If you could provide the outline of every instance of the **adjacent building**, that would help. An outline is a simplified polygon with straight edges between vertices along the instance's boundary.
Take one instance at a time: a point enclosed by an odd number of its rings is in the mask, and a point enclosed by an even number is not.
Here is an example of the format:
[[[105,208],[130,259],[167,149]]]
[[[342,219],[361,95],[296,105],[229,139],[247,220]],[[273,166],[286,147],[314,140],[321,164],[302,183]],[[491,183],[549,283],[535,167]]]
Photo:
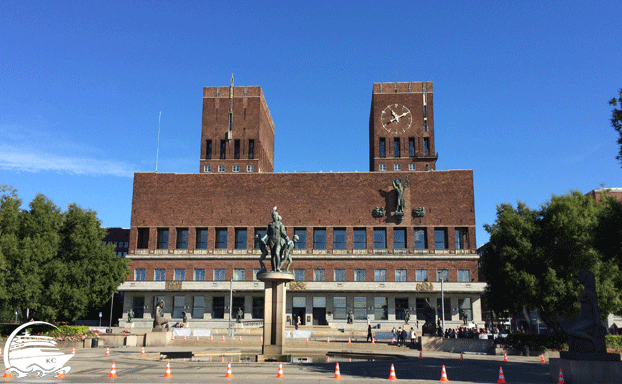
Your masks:
[[[274,125],[260,86],[233,86],[233,78],[230,87],[204,87],[199,173],[189,174],[163,173],[135,173],[128,255],[132,274],[118,289],[125,293],[124,319],[132,309],[137,326],[150,327],[156,301],[165,299],[165,316],[180,322],[185,311],[192,327],[224,327],[241,309],[246,325],[261,324],[263,313],[263,283],[256,280],[260,251],[254,238],[264,235],[275,205],[290,239],[297,235],[291,268],[297,280],[288,284],[286,307],[288,322],[299,316],[303,324],[343,326],[351,310],[355,324],[367,325],[367,320],[386,327],[404,323],[406,315],[422,324],[426,302],[435,307],[448,326],[462,324],[463,317],[481,322],[481,297],[485,284],[479,281],[475,233],[473,170],[436,170],[433,83],[429,82],[373,83],[369,130],[369,172],[319,173],[274,173]]]

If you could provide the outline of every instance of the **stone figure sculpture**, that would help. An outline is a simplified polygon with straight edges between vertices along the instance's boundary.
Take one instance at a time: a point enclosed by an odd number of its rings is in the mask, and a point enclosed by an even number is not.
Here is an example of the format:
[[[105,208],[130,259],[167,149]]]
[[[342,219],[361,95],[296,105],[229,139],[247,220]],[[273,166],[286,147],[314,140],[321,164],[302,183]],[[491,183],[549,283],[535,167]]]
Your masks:
[[[408,324],[410,319],[410,313],[408,308],[407,307],[404,311],[405,315],[405,324]]]
[[[347,314],[347,324],[352,324],[353,322],[353,315],[352,310],[349,310]]]
[[[266,237],[262,238],[257,234],[256,236],[255,234],[255,240],[259,247],[261,251],[261,255],[259,261],[261,269],[260,269],[259,273],[266,272],[267,270],[263,261],[268,254],[269,253],[266,242],[265,238]],[[274,265],[272,265],[272,268],[274,268]]]
[[[561,327],[567,334],[569,338],[569,352],[582,353],[606,353],[605,336],[607,332],[605,326],[601,324],[597,299],[595,277],[591,271],[587,270],[581,270],[578,276],[578,280],[585,287],[579,296],[581,307],[580,316],[567,319],[561,322]]]
[[[237,323],[240,323],[244,316],[244,313],[242,309],[240,308],[239,308],[237,313],[236,316]]]
[[[293,239],[287,242],[287,246],[283,248],[283,254],[281,258],[280,259],[279,271],[282,270],[282,269],[286,262],[288,262],[287,268],[286,271],[289,272],[292,262],[292,257],[291,255],[296,243],[299,239],[298,235],[294,235]]]
[[[267,238],[267,247],[270,251],[273,271],[281,272],[280,266],[281,256],[284,247],[289,241],[285,227],[281,222],[281,217],[276,210],[272,210],[272,222],[268,224],[267,233],[265,237]]]
[[[127,314],[127,318],[128,318],[127,322],[130,323],[132,323],[132,319],[134,318],[134,313],[132,309],[130,309]]]
[[[404,183],[401,178],[396,179],[392,180],[392,184],[397,194],[396,213],[402,213],[403,215],[405,204],[404,191],[409,185],[407,177]]]
[[[162,312],[165,305],[165,301],[161,300],[157,303],[155,310],[155,313],[153,325],[154,330],[161,330],[165,328],[168,328],[168,320],[164,318]]]

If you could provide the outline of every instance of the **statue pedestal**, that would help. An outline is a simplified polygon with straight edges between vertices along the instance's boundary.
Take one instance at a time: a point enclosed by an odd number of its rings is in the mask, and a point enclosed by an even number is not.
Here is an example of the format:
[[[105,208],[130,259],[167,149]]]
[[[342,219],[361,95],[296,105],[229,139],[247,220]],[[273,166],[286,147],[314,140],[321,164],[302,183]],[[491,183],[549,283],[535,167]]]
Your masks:
[[[262,355],[257,356],[257,361],[272,360],[287,360],[284,347],[285,339],[285,323],[286,283],[294,280],[294,274],[286,272],[265,272],[257,275],[258,280],[263,281],[265,285],[264,292],[264,321],[263,338]]]

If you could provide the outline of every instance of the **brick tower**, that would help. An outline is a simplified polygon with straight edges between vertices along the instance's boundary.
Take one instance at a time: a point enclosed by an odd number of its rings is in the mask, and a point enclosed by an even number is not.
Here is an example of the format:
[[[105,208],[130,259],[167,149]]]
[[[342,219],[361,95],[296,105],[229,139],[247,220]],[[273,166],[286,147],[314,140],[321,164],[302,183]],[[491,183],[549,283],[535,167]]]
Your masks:
[[[394,83],[374,83],[373,88],[369,127],[370,149],[370,171],[421,171],[434,170],[436,161],[438,157],[435,151],[434,136],[433,101],[432,82],[396,82]]]

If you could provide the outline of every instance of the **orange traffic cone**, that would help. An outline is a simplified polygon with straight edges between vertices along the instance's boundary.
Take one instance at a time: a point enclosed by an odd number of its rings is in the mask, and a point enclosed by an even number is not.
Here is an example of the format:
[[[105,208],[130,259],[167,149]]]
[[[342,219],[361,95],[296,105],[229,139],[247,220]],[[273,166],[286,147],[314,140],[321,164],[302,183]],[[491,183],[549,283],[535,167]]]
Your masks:
[[[195,341],[199,341],[199,336],[197,335],[195,339]]]
[[[330,343],[329,337],[328,336],[326,342],[329,343]]]
[[[280,363],[279,361],[279,366],[277,376],[276,374],[276,378],[284,378],[283,370],[282,365],[281,361]]]
[[[239,340],[237,341],[241,342],[242,340],[241,334],[239,337]]]
[[[171,341],[174,341],[175,340],[174,333],[171,337]]]
[[[213,341],[213,337],[214,336],[210,335],[210,341]]]
[[[163,376],[165,378],[171,378],[173,377],[171,373],[170,365],[170,361],[167,361],[167,363],[165,373]]]
[[[560,367],[559,373],[558,384],[564,384],[564,379],[563,374],[561,369]]]
[[[74,356],[76,355],[75,347],[73,347],[72,350],[71,355]]]
[[[392,338],[390,344],[393,345],[394,343],[394,338]]]
[[[0,356],[2,356],[2,349],[0,346]]]
[[[108,378],[113,378],[111,379],[117,378],[116,371],[115,363],[113,360],[110,373],[108,376]]]
[[[463,353],[461,350],[460,359],[461,360],[463,360]]]
[[[443,382],[448,382],[449,380],[446,373],[445,367],[446,366],[442,365],[442,373],[440,381]]]
[[[351,344],[351,337],[348,338],[348,343]]]
[[[227,371],[225,377],[226,378],[233,378],[233,377],[231,369],[231,362],[228,362]]]
[[[330,356],[327,356],[326,361],[327,363],[330,362]]]
[[[110,354],[109,347],[106,347],[106,349],[105,356],[109,356]]]
[[[419,359],[422,359],[423,358],[422,353],[422,352],[420,349]]]
[[[496,383],[506,383],[506,380],[505,380],[502,368],[501,366],[500,368],[498,382]]]
[[[308,336],[306,339],[306,343],[310,342],[309,341]]]
[[[375,339],[376,338],[372,337],[372,342],[370,343],[375,344]]]
[[[339,364],[337,361],[336,365],[335,372],[333,379],[341,379]]]
[[[504,352],[504,357],[503,361],[506,362],[508,362],[507,355],[508,354]]]
[[[223,343],[225,341],[225,337],[223,334],[222,339]]]
[[[6,368],[5,371],[4,375],[1,377],[6,379],[13,378],[12,374],[9,371],[8,373],[8,368]]]
[[[187,341],[187,338],[184,334],[184,339],[182,340]]]
[[[390,372],[390,376],[389,376],[388,380],[398,380],[395,373],[395,369],[393,364],[391,364]]]
[[[221,355],[221,363],[224,363],[224,355]]]
[[[264,343],[263,342],[263,336],[260,336],[260,342]]]
[[[61,370],[62,371],[58,371],[57,374],[53,377],[57,379],[62,379],[66,378],[63,371]]]
[[[144,347],[141,347],[141,353],[139,354],[144,355],[145,355],[145,351]]]
[[[545,355],[541,354],[541,359],[540,363],[546,363],[545,360],[544,356]]]

